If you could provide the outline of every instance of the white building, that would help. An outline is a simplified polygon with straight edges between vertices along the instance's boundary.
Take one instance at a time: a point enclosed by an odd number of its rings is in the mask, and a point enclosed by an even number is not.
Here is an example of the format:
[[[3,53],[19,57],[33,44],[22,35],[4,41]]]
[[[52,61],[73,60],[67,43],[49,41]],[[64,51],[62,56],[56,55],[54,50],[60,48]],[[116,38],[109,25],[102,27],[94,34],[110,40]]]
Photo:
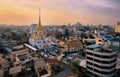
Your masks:
[[[87,66],[86,64],[87,69],[86,67],[87,73],[87,74],[91,76],[92,77],[115,77],[116,72],[115,68],[116,70],[116,52],[113,50],[107,47],[101,47],[100,45],[92,44],[94,45],[87,46],[86,53],[86,58],[87,64],[86,62]]]

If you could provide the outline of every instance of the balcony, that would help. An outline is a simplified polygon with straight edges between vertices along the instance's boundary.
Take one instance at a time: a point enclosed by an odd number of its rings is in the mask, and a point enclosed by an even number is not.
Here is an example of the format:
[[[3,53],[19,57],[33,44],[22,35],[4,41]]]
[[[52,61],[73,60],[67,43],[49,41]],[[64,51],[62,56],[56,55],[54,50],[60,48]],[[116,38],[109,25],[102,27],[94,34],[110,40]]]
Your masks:
[[[96,59],[102,61],[112,61],[116,59],[116,57],[110,58],[108,59],[104,58],[100,58],[96,56],[88,55],[87,56],[94,59]]]
[[[107,69],[99,68],[89,64],[86,65],[94,69],[105,72],[110,72],[114,70],[115,70],[115,68],[109,69]]]
[[[115,72],[111,74],[111,73],[107,75],[99,73],[95,71],[88,69],[86,70],[88,71],[101,77],[111,77],[115,75],[117,73]]]
[[[94,51],[86,49],[86,52],[89,52],[95,54],[101,55],[105,56],[103,55],[107,56],[116,55],[116,52],[107,53],[107,52],[98,51]]]
[[[110,66],[108,67],[115,65],[116,63],[115,62],[110,64],[105,64],[97,62],[90,60],[87,59],[87,61],[92,63],[95,64],[102,66]]]

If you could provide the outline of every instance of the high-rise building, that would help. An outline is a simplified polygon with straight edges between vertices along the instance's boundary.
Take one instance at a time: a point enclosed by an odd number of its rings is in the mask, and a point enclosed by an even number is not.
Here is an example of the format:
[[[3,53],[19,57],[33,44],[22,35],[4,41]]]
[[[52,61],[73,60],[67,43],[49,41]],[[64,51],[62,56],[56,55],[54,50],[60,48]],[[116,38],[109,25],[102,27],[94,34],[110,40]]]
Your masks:
[[[87,73],[87,75],[90,75],[92,77],[115,77],[116,73],[116,52],[112,49],[111,49],[108,47],[101,47],[100,45],[94,44],[93,45],[87,46],[86,51],[86,61],[87,65],[86,63],[87,69],[86,67]]]

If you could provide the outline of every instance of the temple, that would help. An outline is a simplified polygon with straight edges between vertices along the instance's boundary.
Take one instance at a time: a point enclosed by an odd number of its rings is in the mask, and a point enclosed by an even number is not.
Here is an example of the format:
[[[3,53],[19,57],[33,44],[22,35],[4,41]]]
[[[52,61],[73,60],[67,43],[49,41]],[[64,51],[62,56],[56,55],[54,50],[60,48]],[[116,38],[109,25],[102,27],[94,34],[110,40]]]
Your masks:
[[[51,50],[52,49],[52,45],[53,43],[50,38],[46,37],[46,34],[44,29],[41,24],[40,15],[40,9],[39,11],[39,23],[36,28],[35,32],[31,35],[29,39],[29,43],[33,46],[38,48],[39,49],[46,50],[44,51],[48,50]]]

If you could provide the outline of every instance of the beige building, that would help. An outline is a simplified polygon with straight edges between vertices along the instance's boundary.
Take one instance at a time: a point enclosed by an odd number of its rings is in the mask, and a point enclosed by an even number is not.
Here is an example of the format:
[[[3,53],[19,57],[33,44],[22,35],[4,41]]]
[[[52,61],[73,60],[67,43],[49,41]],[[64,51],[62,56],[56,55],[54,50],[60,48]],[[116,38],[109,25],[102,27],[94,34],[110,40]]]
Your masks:
[[[110,45],[110,42],[106,39],[99,36],[96,36],[95,39],[96,44],[104,46]]]
[[[106,46],[110,45],[111,43],[111,42],[107,40],[107,39],[100,36],[99,33],[95,32],[94,36],[95,38],[95,42],[97,45]]]
[[[68,42],[66,43],[62,41],[58,44],[66,49],[64,50],[68,52],[80,51],[83,47],[82,43],[81,43],[80,39],[75,38],[75,39],[68,40]]]
[[[29,49],[23,45],[18,46],[14,47],[11,53],[11,56],[10,57],[12,61],[23,62],[25,62],[31,60],[32,57],[29,53]]]
[[[115,26],[115,32],[119,32],[120,34],[120,25],[119,24]]]
[[[51,69],[50,68],[41,57],[40,59],[38,58],[33,59],[34,61],[34,66],[37,76],[38,77],[50,77],[51,75]]]

